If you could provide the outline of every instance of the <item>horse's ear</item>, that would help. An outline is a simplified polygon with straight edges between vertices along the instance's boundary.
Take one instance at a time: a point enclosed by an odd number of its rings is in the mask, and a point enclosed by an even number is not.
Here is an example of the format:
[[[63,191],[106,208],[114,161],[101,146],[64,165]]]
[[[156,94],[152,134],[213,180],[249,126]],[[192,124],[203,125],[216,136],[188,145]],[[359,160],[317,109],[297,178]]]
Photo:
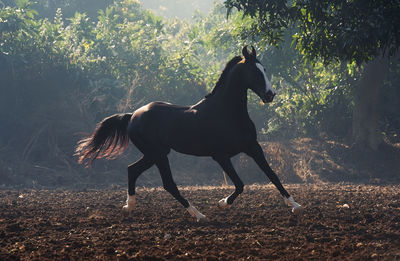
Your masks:
[[[246,60],[250,59],[250,53],[248,52],[247,45],[245,45],[242,50],[242,53],[244,57]]]
[[[253,58],[256,58],[256,51],[254,47],[252,46],[251,45],[252,50],[251,55],[255,57]]]

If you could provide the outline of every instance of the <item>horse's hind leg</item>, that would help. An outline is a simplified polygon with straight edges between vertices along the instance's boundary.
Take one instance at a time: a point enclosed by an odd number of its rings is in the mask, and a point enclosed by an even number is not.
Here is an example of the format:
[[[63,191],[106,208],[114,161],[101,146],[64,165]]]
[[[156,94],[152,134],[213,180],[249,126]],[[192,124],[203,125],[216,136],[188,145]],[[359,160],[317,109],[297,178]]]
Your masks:
[[[270,180],[277,188],[281,194],[284,198],[285,202],[289,205],[293,207],[292,210],[293,213],[298,213],[302,211],[302,207],[297,203],[296,203],[283,186],[280,181],[278,177],[275,173],[270,167],[268,163],[265,158],[264,153],[260,145],[259,145],[257,141],[251,148],[248,152],[247,150],[246,153],[247,154],[254,159],[257,164],[267,176]]]
[[[213,159],[219,163],[219,164],[235,185],[235,190],[232,194],[225,198],[220,200],[217,205],[221,208],[225,208],[230,206],[233,202],[243,191],[244,184],[243,183],[237,174],[235,170],[229,157],[213,157]]]
[[[134,207],[136,202],[135,195],[135,191],[136,181],[137,179],[142,173],[153,165],[154,165],[154,161],[147,157],[144,156],[136,162],[132,164],[128,167],[128,192],[126,205],[123,208],[124,211],[128,213],[132,211]]]
[[[167,156],[165,156],[156,162],[156,165],[159,169],[163,184],[165,190],[167,191],[185,207],[189,213],[199,221],[205,218],[206,217],[202,214],[183,197],[180,193],[173,179],[169,163]]]

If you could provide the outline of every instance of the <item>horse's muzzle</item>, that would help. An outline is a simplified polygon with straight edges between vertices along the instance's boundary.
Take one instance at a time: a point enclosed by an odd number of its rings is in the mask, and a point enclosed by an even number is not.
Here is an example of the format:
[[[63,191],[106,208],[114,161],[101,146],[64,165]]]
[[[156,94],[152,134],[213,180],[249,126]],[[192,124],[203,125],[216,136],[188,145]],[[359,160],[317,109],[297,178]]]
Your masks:
[[[261,96],[261,98],[264,103],[268,103],[272,102],[276,94],[276,93],[271,91],[270,89],[268,92],[264,93],[265,94]]]

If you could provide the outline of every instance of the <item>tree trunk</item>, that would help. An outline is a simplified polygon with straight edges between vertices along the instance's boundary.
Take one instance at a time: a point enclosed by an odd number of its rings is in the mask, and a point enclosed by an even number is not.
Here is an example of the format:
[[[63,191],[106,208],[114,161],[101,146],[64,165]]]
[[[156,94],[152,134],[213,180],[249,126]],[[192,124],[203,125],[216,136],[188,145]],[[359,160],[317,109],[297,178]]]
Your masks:
[[[383,86],[386,73],[388,69],[388,60],[386,55],[384,56],[379,56],[365,65],[362,77],[355,89],[355,95],[354,99],[355,105],[353,113],[353,137],[354,145],[361,148],[369,148],[376,151],[382,142],[382,136],[379,119],[380,119],[380,108],[381,90]]]

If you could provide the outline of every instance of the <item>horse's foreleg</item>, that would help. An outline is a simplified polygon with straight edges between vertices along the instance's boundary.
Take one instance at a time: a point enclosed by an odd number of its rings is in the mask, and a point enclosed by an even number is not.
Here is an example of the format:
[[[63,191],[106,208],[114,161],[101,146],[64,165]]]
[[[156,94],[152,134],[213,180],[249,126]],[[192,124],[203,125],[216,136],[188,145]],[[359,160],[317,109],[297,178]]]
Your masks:
[[[163,184],[165,190],[167,191],[185,207],[191,216],[195,217],[199,222],[201,219],[205,219],[205,215],[201,213],[184,198],[180,193],[173,179],[169,163],[168,158],[165,156],[156,163],[156,165],[159,169]]]
[[[213,157],[214,160],[218,162],[218,163],[227,174],[234,184],[235,186],[235,190],[232,194],[227,197],[222,199],[218,202],[218,206],[221,208],[225,208],[229,207],[238,196],[239,195],[243,192],[243,189],[244,185],[240,178],[237,174],[235,170],[229,157],[224,156],[222,157]]]
[[[284,197],[285,203],[292,207],[292,212],[296,214],[302,211],[302,206],[297,203],[294,200],[289,194],[283,186],[280,181],[278,177],[275,173],[270,167],[268,163],[265,158],[264,153],[261,147],[257,142],[250,150],[245,153],[249,155],[249,156],[253,158],[257,164],[267,176],[270,180],[277,188],[283,197]]]
[[[123,208],[124,211],[128,213],[132,212],[135,206],[136,202],[135,193],[136,181],[139,176],[146,170],[151,167],[154,163],[152,160],[143,156],[143,157],[136,162],[132,164],[128,167],[128,192],[126,204]]]

